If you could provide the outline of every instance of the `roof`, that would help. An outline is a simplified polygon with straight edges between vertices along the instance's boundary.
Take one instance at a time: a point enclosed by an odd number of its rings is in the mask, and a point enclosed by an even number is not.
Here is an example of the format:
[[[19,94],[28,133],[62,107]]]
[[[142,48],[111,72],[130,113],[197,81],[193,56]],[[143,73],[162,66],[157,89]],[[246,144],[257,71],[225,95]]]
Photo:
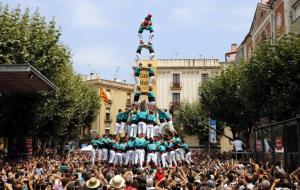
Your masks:
[[[43,75],[36,69],[32,66],[29,64],[0,64],[0,93],[7,92],[27,93],[36,92],[45,92],[56,89],[56,86]]]

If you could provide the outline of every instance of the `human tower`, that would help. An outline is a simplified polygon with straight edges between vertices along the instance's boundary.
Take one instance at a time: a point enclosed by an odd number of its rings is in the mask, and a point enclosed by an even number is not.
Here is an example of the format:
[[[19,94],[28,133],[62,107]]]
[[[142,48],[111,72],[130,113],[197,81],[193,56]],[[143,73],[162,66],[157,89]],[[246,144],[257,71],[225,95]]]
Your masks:
[[[104,135],[100,138],[96,138],[92,142],[95,152],[93,159],[93,163],[96,158],[100,161],[107,162],[112,165],[133,166],[142,167],[151,165],[155,167],[159,166],[163,167],[176,166],[179,164],[192,164],[191,153],[187,145],[179,136],[173,126],[173,123],[169,113],[166,109],[162,110],[156,106],[156,97],[153,88],[155,81],[155,74],[152,62],[155,56],[153,45],[154,32],[152,24],[152,15],[148,14],[141,23],[138,31],[139,43],[136,53],[136,65],[134,68],[134,77],[136,89],[134,95],[134,101],[131,108],[126,108],[124,112],[120,108],[116,118],[114,134]],[[141,91],[140,75],[142,71],[147,71],[149,75],[147,98],[147,100],[140,100],[140,97],[143,95]],[[147,49],[149,52],[149,58],[147,67],[144,67],[141,61],[141,54],[143,49]],[[143,31],[149,31],[148,43],[145,43],[143,39]],[[124,131],[125,136],[122,135]]]

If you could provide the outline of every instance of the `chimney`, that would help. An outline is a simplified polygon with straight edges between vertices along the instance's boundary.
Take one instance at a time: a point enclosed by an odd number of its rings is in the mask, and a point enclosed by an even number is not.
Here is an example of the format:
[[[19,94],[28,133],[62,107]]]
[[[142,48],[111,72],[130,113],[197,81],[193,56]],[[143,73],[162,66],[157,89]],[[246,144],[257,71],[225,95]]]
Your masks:
[[[237,50],[237,44],[236,43],[232,43],[231,46],[231,52],[236,52]]]

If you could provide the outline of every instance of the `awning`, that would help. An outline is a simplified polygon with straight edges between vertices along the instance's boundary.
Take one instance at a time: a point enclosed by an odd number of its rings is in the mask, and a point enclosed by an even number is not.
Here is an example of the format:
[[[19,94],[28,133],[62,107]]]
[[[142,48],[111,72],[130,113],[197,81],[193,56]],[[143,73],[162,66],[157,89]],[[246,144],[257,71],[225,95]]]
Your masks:
[[[54,90],[56,89],[55,85],[50,81],[36,69],[29,64],[0,64],[0,93],[7,92],[29,93],[34,92],[45,92],[49,91]]]

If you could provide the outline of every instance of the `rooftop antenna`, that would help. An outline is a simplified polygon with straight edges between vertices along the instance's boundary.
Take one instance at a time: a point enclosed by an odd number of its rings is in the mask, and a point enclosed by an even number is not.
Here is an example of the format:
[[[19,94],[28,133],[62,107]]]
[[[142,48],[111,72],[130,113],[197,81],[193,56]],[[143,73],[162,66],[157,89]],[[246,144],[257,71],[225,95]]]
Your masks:
[[[89,74],[92,74],[90,75],[94,74],[94,70],[93,72],[92,67],[90,63],[88,64],[89,70]]]
[[[174,53],[177,60],[179,53],[177,52],[173,52],[173,55]]]
[[[198,55],[200,59],[204,56],[203,55],[199,53],[196,55]]]
[[[120,67],[118,66],[116,66],[114,77],[116,79],[118,79],[119,73],[119,71]]]

